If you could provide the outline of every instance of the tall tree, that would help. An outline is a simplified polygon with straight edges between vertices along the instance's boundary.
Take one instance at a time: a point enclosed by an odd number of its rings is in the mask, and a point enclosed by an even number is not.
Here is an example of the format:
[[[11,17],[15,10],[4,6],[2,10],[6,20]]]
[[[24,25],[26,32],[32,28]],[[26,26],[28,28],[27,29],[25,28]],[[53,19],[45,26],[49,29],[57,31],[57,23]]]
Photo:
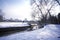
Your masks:
[[[32,12],[33,16],[31,17],[34,17],[36,19],[44,21],[46,24],[48,16],[48,14],[51,18],[51,12],[55,12],[53,11],[54,7],[57,7],[55,6],[60,5],[54,0],[30,0],[32,1],[31,6],[32,4],[32,9],[33,11]],[[42,19],[43,19],[44,20],[42,20]]]

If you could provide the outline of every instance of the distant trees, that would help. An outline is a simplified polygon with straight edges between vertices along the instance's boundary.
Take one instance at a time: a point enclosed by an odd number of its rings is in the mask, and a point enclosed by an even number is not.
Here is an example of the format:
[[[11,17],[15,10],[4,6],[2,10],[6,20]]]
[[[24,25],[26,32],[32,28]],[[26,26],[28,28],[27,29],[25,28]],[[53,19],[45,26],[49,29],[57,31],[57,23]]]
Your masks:
[[[47,23],[54,24],[58,24],[58,18],[55,16],[50,16],[47,21],[49,22]]]
[[[3,17],[0,15],[0,22],[4,21],[3,20]]]
[[[60,12],[58,15],[58,22],[60,25]]]
[[[4,21],[3,20],[3,14],[1,8],[0,10],[0,22]]]
[[[22,20],[10,18],[11,19],[6,19],[2,21],[6,22],[24,22]]]
[[[57,17],[55,16],[50,16],[48,19],[49,23],[54,24],[60,24],[60,13],[58,13]]]
[[[60,14],[59,12],[57,16],[50,15],[52,16],[48,17],[48,19],[46,20],[48,24],[60,24]],[[44,18],[42,18],[40,22],[40,25],[42,23],[43,25],[44,21]]]

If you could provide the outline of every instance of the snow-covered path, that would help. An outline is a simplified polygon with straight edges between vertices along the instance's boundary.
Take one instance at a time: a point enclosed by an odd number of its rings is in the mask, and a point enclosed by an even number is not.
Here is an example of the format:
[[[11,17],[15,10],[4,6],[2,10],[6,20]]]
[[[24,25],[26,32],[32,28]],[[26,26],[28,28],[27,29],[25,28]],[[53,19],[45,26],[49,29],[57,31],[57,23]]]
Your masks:
[[[11,35],[0,37],[0,40],[60,40],[60,25],[56,25],[51,24],[47,25],[44,27],[44,28],[32,31],[24,32],[16,33]]]

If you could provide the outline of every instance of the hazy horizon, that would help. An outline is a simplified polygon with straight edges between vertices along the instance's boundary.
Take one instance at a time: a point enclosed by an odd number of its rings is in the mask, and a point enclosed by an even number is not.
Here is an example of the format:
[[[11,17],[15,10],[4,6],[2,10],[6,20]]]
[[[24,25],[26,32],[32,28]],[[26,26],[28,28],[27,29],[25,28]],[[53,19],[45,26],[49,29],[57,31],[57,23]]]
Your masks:
[[[30,0],[0,0],[0,9],[2,9],[2,11],[4,14],[4,18],[6,19],[10,19],[10,18],[14,19],[18,19],[21,20],[19,19],[24,20],[26,18],[29,20],[31,20],[31,11]]]

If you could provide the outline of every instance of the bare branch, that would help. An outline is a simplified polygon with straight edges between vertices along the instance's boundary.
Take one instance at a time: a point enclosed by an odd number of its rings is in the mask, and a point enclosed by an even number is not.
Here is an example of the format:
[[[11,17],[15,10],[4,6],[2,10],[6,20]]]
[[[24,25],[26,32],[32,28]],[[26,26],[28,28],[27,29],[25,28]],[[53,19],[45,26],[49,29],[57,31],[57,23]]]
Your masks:
[[[41,18],[40,16],[42,16],[42,18],[44,18],[44,20],[47,20],[47,15],[49,14],[49,16],[51,16],[51,10],[52,10],[52,8],[54,8],[56,5],[55,3],[57,2],[53,0],[37,0],[37,1],[36,0],[33,0],[34,1],[34,4],[36,6],[37,9],[35,9],[35,12],[37,10],[38,13],[35,14],[38,14],[38,15]],[[40,14],[41,14],[41,15]]]
[[[36,5],[40,11],[42,15],[43,18],[44,16],[41,9],[40,9],[38,4],[35,2]],[[33,1],[34,1],[35,0],[33,0]]]
[[[59,3],[60,0],[55,0],[60,6],[60,1]]]

